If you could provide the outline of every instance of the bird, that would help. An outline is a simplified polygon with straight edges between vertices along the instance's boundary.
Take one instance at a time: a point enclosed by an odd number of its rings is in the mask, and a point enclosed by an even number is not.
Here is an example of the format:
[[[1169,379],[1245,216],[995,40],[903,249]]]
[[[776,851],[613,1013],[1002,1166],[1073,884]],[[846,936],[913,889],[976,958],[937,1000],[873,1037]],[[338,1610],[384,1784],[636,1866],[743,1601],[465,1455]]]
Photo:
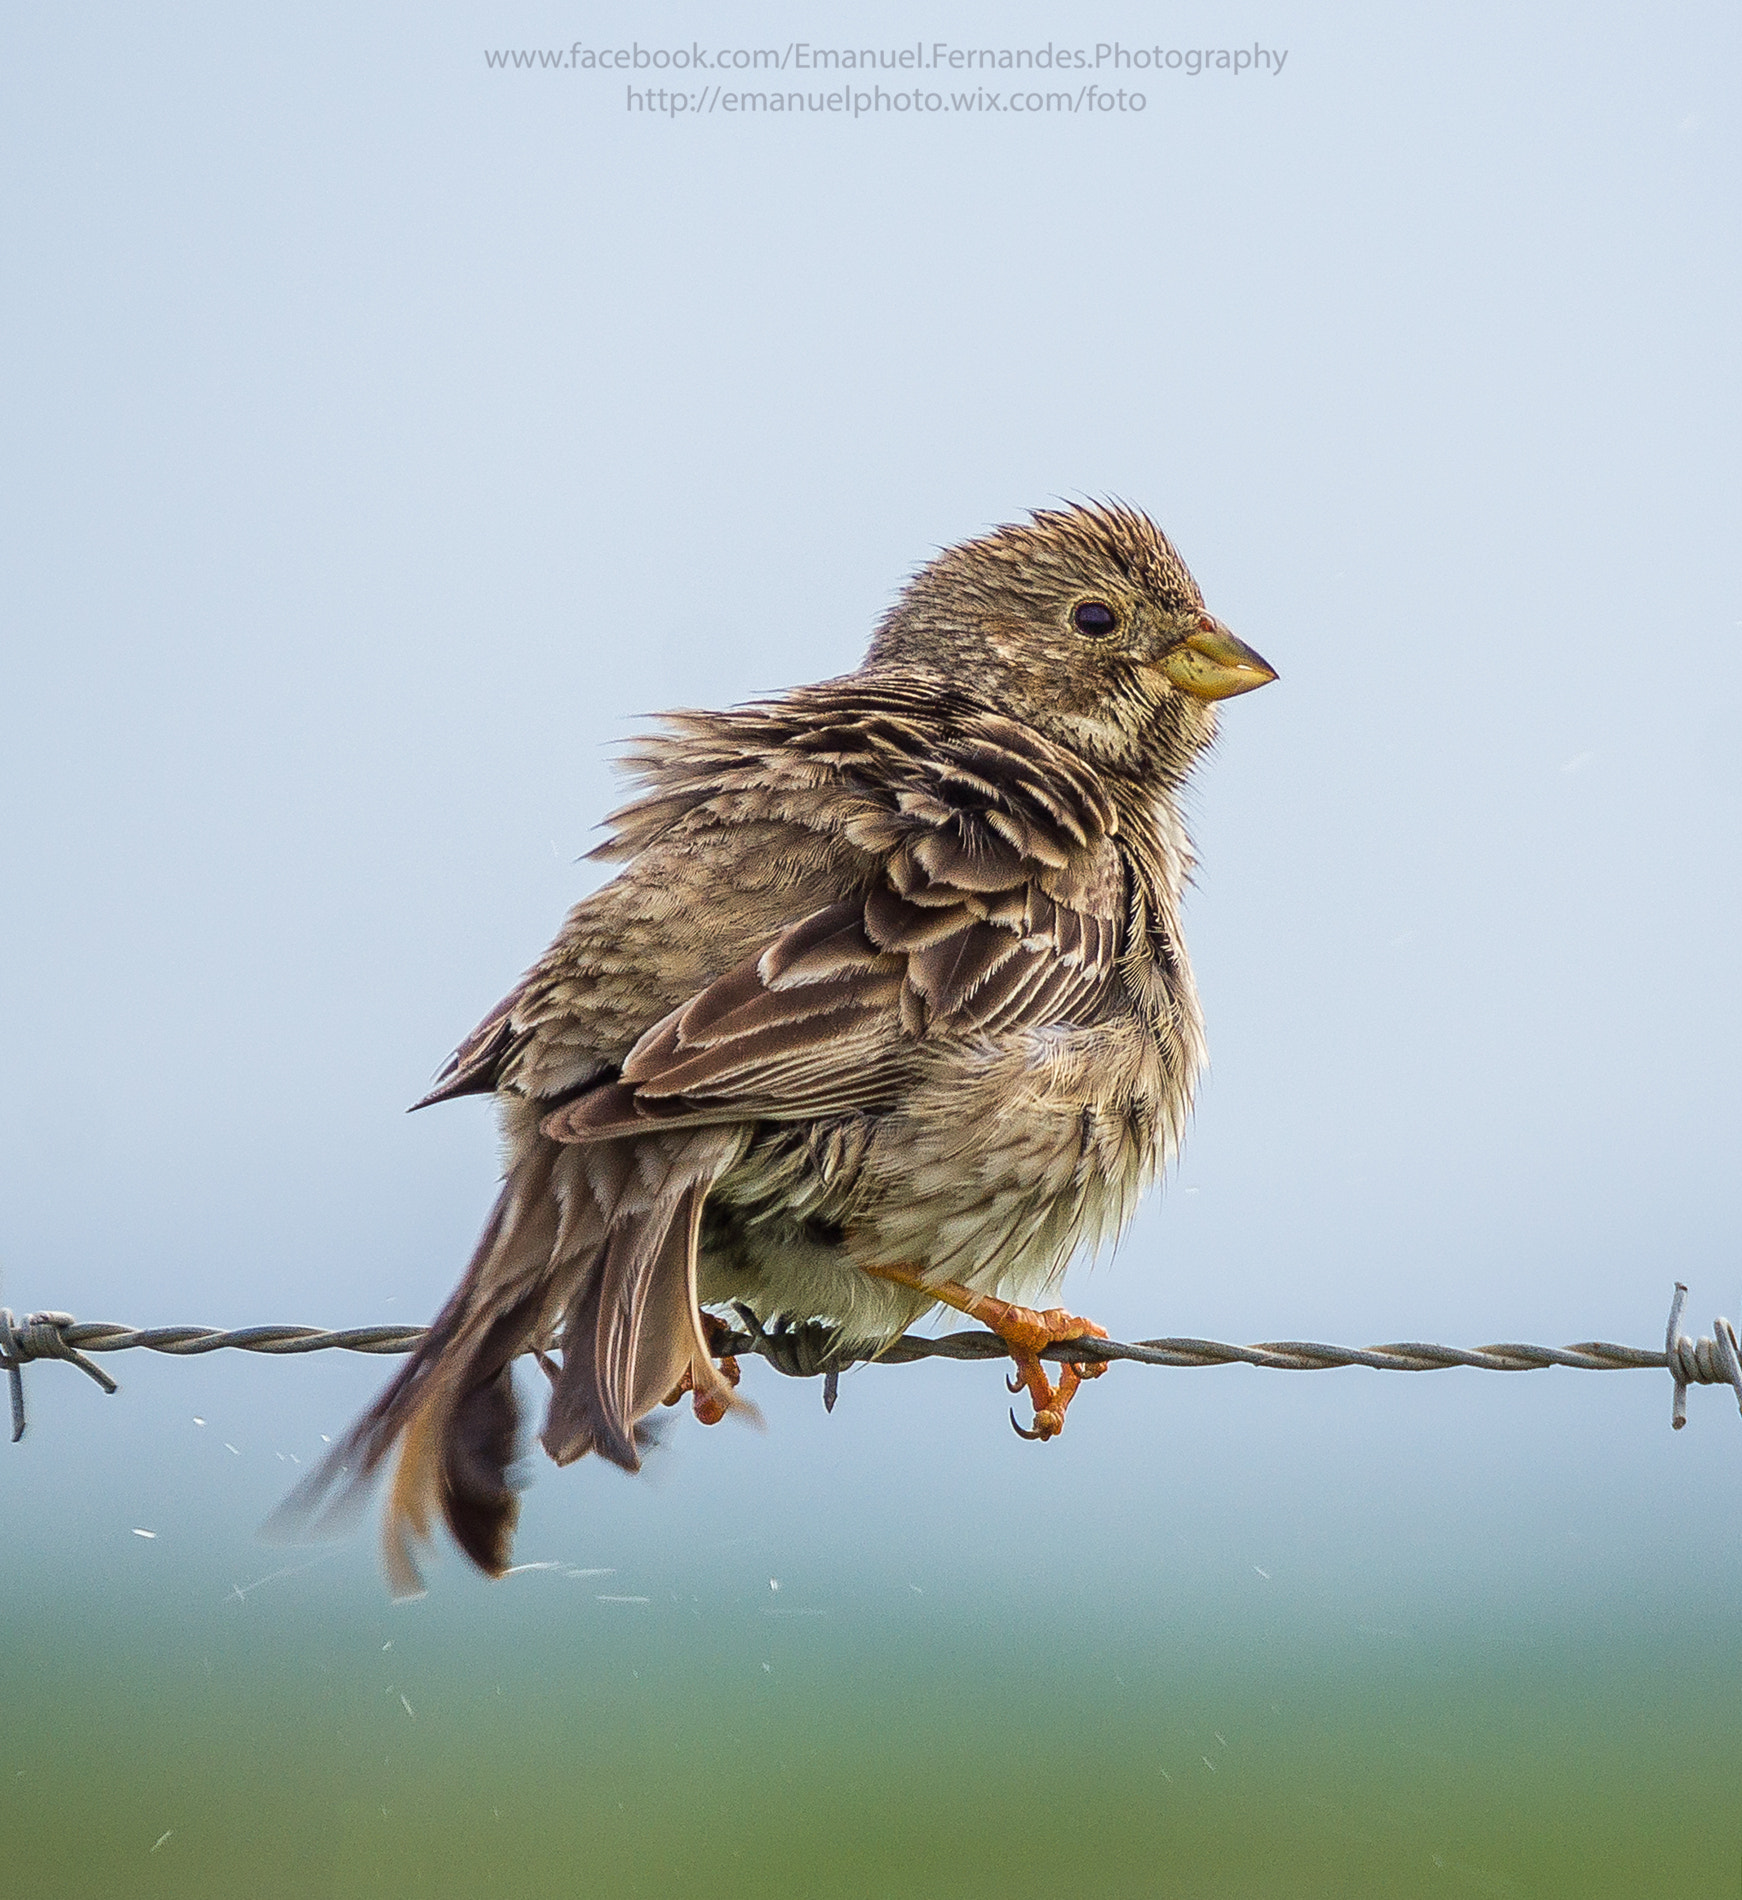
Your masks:
[[[1054,505],[940,552],[907,580],[853,672],[725,711],[677,711],[633,743],[622,763],[635,788],[591,856],[620,868],[571,910],[551,946],[457,1049],[417,1108],[470,1095],[494,1096],[505,1136],[503,1186],[462,1279],[404,1366],[279,1511],[275,1528],[331,1529],[392,1463],[381,1527],[385,1573],[395,1596],[421,1592],[420,1557],[441,1528],[489,1576],[508,1570],[518,1509],[522,1413],[512,1368],[532,1352],[551,1384],[539,1442],[559,1467],[591,1453],[634,1472],[653,1436],[648,1415],[687,1392],[704,1423],[746,1410],[713,1312],[734,1305],[764,1323],[822,1323],[841,1347],[872,1355],[940,1305],[970,1315],[999,1335],[1035,1408],[1024,1437],[1054,1439],[1090,1362],[1044,1368],[1042,1349],[1104,1332],[1060,1307],[1041,1308],[1074,1256],[1114,1241],[1177,1151],[1207,1052],[1179,911],[1194,861],[1179,795],[1216,729],[1218,703],[1276,679],[1274,669],[1214,615],[1167,535],[1127,502]]]

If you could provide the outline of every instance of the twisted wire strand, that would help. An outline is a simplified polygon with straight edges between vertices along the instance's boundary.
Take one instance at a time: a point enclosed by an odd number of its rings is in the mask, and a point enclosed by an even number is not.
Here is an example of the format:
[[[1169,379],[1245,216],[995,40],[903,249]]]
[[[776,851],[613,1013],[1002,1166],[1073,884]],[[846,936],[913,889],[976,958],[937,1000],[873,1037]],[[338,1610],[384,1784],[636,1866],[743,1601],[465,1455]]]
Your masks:
[[[1182,1369],[1237,1364],[1282,1371],[1316,1371],[1358,1366],[1393,1372],[1430,1372],[1457,1368],[1524,1373],[1558,1366],[1587,1371],[1669,1370],[1673,1383],[1672,1426],[1679,1431],[1686,1424],[1686,1393],[1690,1384],[1729,1384],[1742,1407],[1742,1349],[1733,1323],[1720,1316],[1711,1335],[1693,1339],[1680,1330],[1687,1287],[1677,1281],[1662,1351],[1592,1340],[1558,1348],[1506,1342],[1467,1349],[1420,1341],[1349,1347],[1306,1341],[1271,1341],[1242,1345],[1192,1337],[1170,1337],[1130,1343],[1087,1337],[1047,1346],[1040,1357],[1081,1364],[1127,1362]],[[236,1330],[186,1326],[139,1328],[108,1322],[79,1322],[69,1313],[44,1310],[21,1319],[0,1307],[0,1363],[10,1382],[13,1443],[22,1438],[26,1424],[21,1367],[35,1360],[60,1359],[75,1365],[112,1395],[118,1384],[87,1355],[141,1349],[185,1358],[227,1349],[282,1356],[334,1350],[393,1356],[413,1350],[428,1330],[422,1326],[380,1325],[335,1330],[295,1325],[261,1325]],[[739,1327],[722,1327],[710,1342],[717,1354],[760,1356],[788,1377],[824,1379],[824,1404],[832,1411],[840,1372],[855,1363],[905,1364],[927,1359],[990,1360],[1008,1357],[1007,1345],[991,1331],[972,1330],[934,1336],[903,1334],[877,1351],[843,1349],[825,1324],[765,1324],[739,1305]]]

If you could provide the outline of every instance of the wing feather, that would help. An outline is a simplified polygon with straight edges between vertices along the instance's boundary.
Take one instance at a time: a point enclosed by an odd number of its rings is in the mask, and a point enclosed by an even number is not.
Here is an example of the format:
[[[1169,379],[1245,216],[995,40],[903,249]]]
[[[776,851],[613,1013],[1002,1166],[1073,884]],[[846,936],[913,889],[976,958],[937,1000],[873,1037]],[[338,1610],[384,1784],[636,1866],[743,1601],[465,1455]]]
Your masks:
[[[576,909],[573,948],[564,941],[464,1043],[426,1100],[502,1088],[548,1103],[547,1134],[584,1142],[636,1128],[821,1117],[894,1107],[940,1040],[989,1038],[1083,1019],[1114,981],[1128,928],[1129,896],[1116,807],[1080,762],[1040,735],[944,686],[841,681],[729,715],[680,714],[631,759],[646,793],[613,817],[615,836],[598,854],[635,860],[619,899],[616,884]],[[707,866],[723,958],[709,967],[708,941],[670,926],[668,858],[679,887]],[[751,857],[718,843],[745,837],[748,820],[758,828]],[[657,988],[682,966],[695,987]],[[771,916],[784,880],[797,903]]]
[[[932,783],[902,805],[899,835],[868,891],[803,916],[653,1025],[632,1048],[617,1078],[554,1110],[543,1123],[547,1135],[583,1142],[651,1126],[696,1126],[725,1121],[806,1119],[893,1107],[932,1043],[947,1037],[976,1038],[1074,1021],[1093,1008],[1116,973],[1127,906],[1123,866],[1113,838],[1074,814],[1066,825],[1051,804],[1011,797],[1009,754],[999,754],[1007,773],[1001,787],[989,756]]]
[[[514,1014],[527,986],[524,981],[475,1028],[444,1065],[430,1091],[412,1106],[414,1111],[446,1100],[493,1092],[497,1086],[501,1069],[515,1042]]]

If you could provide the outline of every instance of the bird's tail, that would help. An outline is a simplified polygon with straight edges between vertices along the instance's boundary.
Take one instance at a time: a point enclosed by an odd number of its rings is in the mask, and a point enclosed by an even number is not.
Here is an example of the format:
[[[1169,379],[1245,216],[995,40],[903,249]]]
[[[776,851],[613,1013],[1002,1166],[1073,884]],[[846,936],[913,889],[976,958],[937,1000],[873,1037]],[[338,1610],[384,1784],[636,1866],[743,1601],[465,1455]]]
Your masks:
[[[405,1365],[330,1453],[267,1521],[269,1536],[331,1535],[347,1525],[396,1446],[398,1450],[383,1523],[383,1556],[394,1595],[414,1595],[423,1588],[415,1554],[441,1518],[465,1554],[489,1575],[501,1575],[508,1565],[519,1500],[512,1474],[522,1432],[512,1366],[519,1355],[537,1349],[554,1383],[542,1443],[560,1465],[594,1450],[628,1470],[638,1470],[645,1431],[638,1422],[672,1393],[688,1371],[698,1392],[743,1408],[707,1353],[696,1297],[696,1244],[706,1193],[735,1158],[743,1138],[729,1131],[697,1130],[564,1144],[539,1136],[512,1166],[464,1278]]]

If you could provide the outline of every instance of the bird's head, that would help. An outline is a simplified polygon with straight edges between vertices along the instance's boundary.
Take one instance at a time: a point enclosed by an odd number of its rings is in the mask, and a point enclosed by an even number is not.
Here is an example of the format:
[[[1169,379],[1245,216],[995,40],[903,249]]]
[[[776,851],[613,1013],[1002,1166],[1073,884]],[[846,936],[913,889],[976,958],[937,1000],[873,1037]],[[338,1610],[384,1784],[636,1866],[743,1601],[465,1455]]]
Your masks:
[[[1215,702],[1262,686],[1277,676],[1263,659],[1206,610],[1197,584],[1165,535],[1142,513],[1118,503],[1049,509],[941,553],[915,575],[878,628],[867,656],[867,668],[936,676],[940,684],[984,699],[1106,767],[1176,781],[1215,732]]]

